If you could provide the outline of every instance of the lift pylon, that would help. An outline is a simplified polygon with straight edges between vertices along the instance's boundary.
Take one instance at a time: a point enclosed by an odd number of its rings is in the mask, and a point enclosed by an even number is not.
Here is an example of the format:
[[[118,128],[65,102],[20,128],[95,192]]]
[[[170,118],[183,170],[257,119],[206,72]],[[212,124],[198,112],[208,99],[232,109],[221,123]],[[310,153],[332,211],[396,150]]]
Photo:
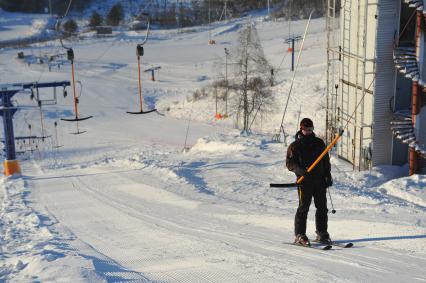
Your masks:
[[[70,86],[70,81],[62,81],[60,82],[39,83],[19,84],[8,84],[0,85],[0,95],[1,99],[0,112],[0,116],[2,116],[3,120],[6,157],[4,161],[4,174],[7,176],[22,172],[21,171],[18,160],[16,159],[15,142],[13,126],[13,116],[19,108],[14,106],[12,102],[12,97],[16,94],[26,89],[30,89],[35,86],[39,88],[62,87]]]

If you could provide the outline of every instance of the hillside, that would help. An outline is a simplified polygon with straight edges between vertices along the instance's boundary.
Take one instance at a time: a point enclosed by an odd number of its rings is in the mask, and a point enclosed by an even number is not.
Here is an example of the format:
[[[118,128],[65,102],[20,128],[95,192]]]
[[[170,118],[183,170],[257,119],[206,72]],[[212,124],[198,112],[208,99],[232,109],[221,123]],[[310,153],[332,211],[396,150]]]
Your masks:
[[[65,41],[75,52],[75,76],[83,86],[78,85],[80,115],[94,117],[78,124],[79,129],[88,132],[74,136],[77,124],[60,120],[73,117],[73,102],[70,88],[66,98],[58,88],[57,104],[43,106],[42,116],[45,133],[52,137],[32,144],[17,143],[17,150],[28,152],[19,156],[23,172],[22,176],[2,177],[0,195],[0,281],[15,282],[125,282],[423,282],[425,277],[426,251],[426,196],[424,192],[426,176],[407,177],[407,167],[378,167],[366,172],[354,172],[350,165],[332,155],[331,161],[334,184],[330,192],[337,214],[329,214],[329,233],[337,243],[353,242],[355,247],[346,250],[335,245],[329,252],[293,246],[293,226],[298,197],[294,189],[269,189],[270,182],[294,182],[294,175],[284,168],[284,157],[288,144],[272,142],[272,136],[279,128],[292,77],[288,45],[283,43],[289,29],[287,21],[267,21],[265,11],[258,14],[212,25],[178,29],[154,29],[145,47],[141,67],[162,66],[153,82],[149,73],[141,74],[145,109],[157,108],[159,113],[132,115],[125,113],[139,108],[136,47],[144,38],[144,32],[116,30],[112,36],[100,38],[89,32],[77,40]],[[215,120],[215,97],[210,95],[194,100],[195,91],[209,86],[223,72],[225,56],[224,48],[235,49],[239,32],[249,21],[255,24],[267,58],[276,69],[276,81],[271,90],[277,105],[262,119],[255,120],[251,135],[242,134],[234,127],[236,116],[232,115],[227,119]],[[325,21],[321,17],[311,22],[284,125],[291,143],[300,117],[309,117],[314,121],[316,135],[323,136],[325,125],[326,46]],[[71,66],[64,58],[59,68],[17,59],[17,52],[23,52],[31,59],[65,52],[57,40],[21,48],[0,49],[0,83],[63,81],[71,79]],[[42,135],[40,109],[27,91],[13,98],[20,109],[13,120],[16,136],[31,134]],[[39,15],[19,15],[20,25],[14,22],[18,15],[9,14],[3,21],[0,37],[7,33],[10,39],[25,35]],[[307,20],[293,21],[291,33],[303,34]],[[315,209],[312,205],[308,223],[308,236],[314,238]],[[52,98],[51,90],[40,93],[45,98]],[[209,35],[215,40],[216,45],[208,45]],[[224,102],[219,100],[218,109],[223,112]]]

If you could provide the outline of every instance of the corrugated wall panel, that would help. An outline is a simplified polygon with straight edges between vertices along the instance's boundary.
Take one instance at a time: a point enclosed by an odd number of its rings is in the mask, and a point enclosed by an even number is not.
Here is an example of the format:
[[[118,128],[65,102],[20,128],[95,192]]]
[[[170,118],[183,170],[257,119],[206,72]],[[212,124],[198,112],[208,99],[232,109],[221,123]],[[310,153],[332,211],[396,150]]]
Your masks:
[[[389,105],[390,99],[394,96],[395,88],[395,79],[396,73],[393,58],[393,50],[394,38],[397,33],[398,19],[397,11],[401,1],[389,0],[380,0],[379,5],[377,23],[376,58],[376,74],[374,104],[374,120],[373,155],[373,166],[391,164],[392,136],[390,128],[390,124],[392,113]]]

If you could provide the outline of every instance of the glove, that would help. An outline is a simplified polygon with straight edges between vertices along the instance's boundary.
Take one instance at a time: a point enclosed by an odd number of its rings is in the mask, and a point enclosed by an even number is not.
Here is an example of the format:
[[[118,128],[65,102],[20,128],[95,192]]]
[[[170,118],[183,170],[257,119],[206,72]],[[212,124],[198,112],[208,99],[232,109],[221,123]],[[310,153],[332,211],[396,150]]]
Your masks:
[[[312,185],[312,177],[311,173],[307,172],[307,170],[302,168],[303,172],[302,176],[304,176],[304,178],[300,185],[302,187],[310,185]]]
[[[295,174],[299,176],[303,176],[306,175],[307,171],[303,168],[299,166],[297,166],[294,171]]]
[[[331,187],[333,184],[333,180],[331,174],[329,175],[327,175],[324,179],[326,187]]]

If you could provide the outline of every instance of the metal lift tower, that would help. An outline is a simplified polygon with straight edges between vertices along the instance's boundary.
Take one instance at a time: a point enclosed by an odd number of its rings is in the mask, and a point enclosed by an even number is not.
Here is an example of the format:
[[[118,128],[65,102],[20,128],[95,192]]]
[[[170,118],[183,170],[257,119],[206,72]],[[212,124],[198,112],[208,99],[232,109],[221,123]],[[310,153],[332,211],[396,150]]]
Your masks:
[[[64,87],[70,86],[70,81],[62,81],[60,82],[36,83],[31,83],[23,84],[19,83],[15,84],[8,84],[0,85],[0,95],[1,97],[0,114],[3,118],[4,136],[6,157],[4,161],[4,175],[9,176],[21,172],[18,160],[16,160],[15,142],[13,126],[13,116],[18,109],[16,106],[14,106],[11,100],[14,95],[26,89],[41,88],[49,88]]]

